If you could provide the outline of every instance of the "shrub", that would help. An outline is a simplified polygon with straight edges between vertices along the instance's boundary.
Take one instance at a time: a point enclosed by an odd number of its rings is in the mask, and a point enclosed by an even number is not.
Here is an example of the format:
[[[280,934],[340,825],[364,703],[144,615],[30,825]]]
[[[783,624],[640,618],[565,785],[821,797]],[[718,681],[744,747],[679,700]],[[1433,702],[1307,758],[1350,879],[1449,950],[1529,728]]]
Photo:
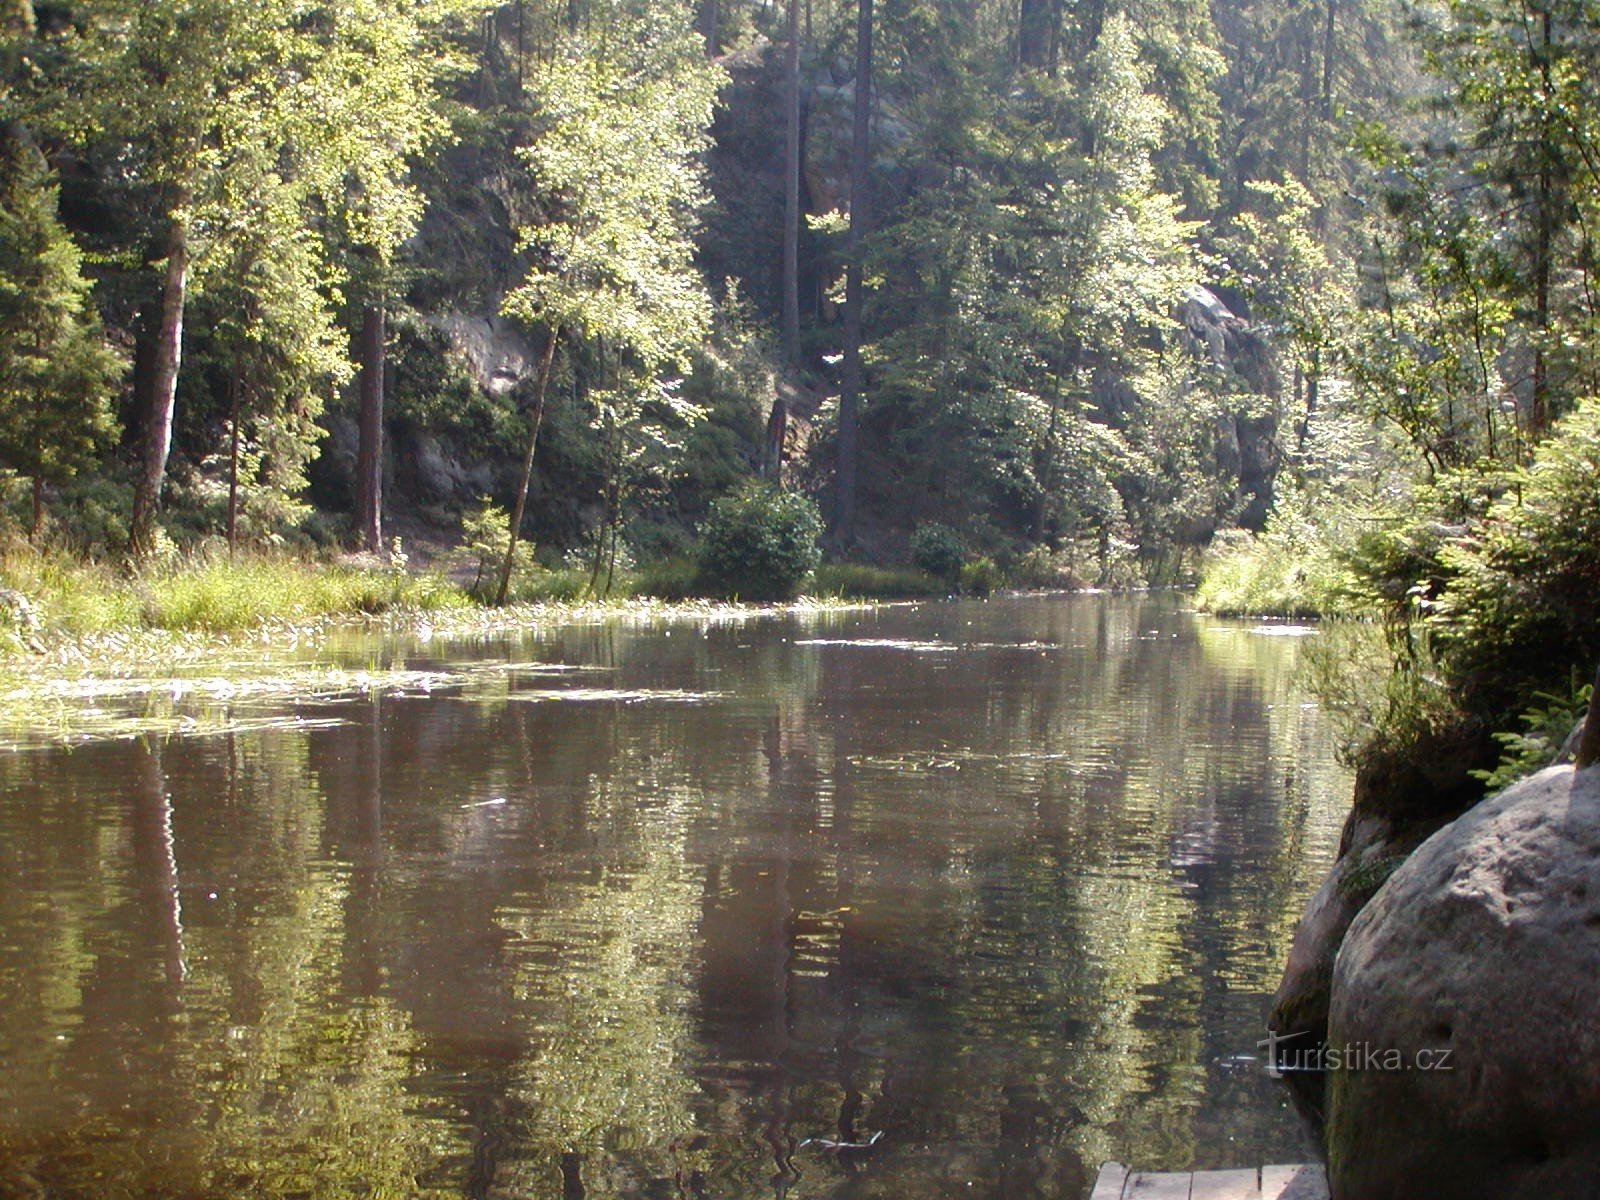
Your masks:
[[[510,516],[507,510],[496,504],[487,496],[481,496],[476,510],[462,517],[462,542],[449,556],[448,563],[453,572],[472,572],[473,578],[466,590],[475,598],[484,601],[491,599],[498,587],[499,577],[510,542]],[[517,582],[532,569],[533,555],[531,544],[520,540],[514,550],[512,580]]]
[[[1348,573],[1325,544],[1301,548],[1270,530],[1263,535],[1243,540],[1219,538],[1219,545],[1206,558],[1196,596],[1197,604],[1202,610],[1225,616],[1315,617],[1352,612]]]
[[[974,595],[987,596],[1004,584],[1003,573],[993,559],[986,556],[981,556],[962,564],[959,569],[959,582],[962,591]]]
[[[912,561],[917,568],[933,578],[952,585],[957,582],[966,556],[966,548],[959,534],[950,527],[935,522],[919,526],[910,539],[910,550]]]
[[[1030,548],[1016,559],[1007,575],[1014,586],[1027,589],[1072,589],[1080,586],[1081,582],[1069,553],[1052,551],[1048,546],[1038,545]]]
[[[702,584],[716,594],[760,601],[788,599],[796,595],[804,579],[820,560],[818,540],[823,526],[817,508],[807,497],[758,484],[716,501],[703,528],[699,564]]]
[[[1561,689],[1574,665],[1587,674],[1600,652],[1600,400],[1587,400],[1537,449],[1532,466],[1516,474],[1512,486],[1470,536],[1446,545],[1439,556],[1450,576],[1431,618],[1452,678],[1472,710],[1489,715],[1497,725],[1535,700],[1536,692]]]

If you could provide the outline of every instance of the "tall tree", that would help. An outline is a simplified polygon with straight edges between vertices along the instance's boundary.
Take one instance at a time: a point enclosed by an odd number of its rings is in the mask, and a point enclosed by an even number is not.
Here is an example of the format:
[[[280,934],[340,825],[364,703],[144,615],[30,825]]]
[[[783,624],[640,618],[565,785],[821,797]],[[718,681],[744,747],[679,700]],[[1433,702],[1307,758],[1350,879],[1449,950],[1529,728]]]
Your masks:
[[[709,331],[710,303],[694,264],[692,235],[704,197],[702,158],[721,73],[708,63],[682,12],[651,10],[638,14],[616,13],[610,27],[595,34],[572,32],[550,61],[540,64],[530,79],[543,125],[524,155],[537,189],[545,196],[553,219],[523,230],[523,247],[536,261],[525,281],[503,302],[506,313],[546,334],[529,408],[527,446],[512,515],[511,533],[496,592],[498,604],[507,600],[558,345],[568,339],[584,341],[626,358],[625,366],[649,376],[682,361],[687,350]]]
[[[850,220],[847,244],[843,374],[839,409],[837,462],[835,480],[836,491],[832,523],[834,536],[844,546],[852,544],[856,532],[857,468],[860,412],[863,380],[861,355],[863,334],[864,276],[864,246],[870,218],[870,138],[872,107],[873,42],[873,0],[857,0],[856,63],[850,177]]]
[[[57,191],[37,150],[16,137],[0,136],[0,460],[30,478],[32,486],[31,536],[37,540],[42,528],[45,484],[65,482],[108,438],[113,427],[109,399],[123,364],[107,346],[81,270],[81,254],[57,218]]]
[[[785,50],[785,126],[783,263],[782,268],[782,324],[784,352],[791,363],[798,362],[800,337],[798,269],[800,222],[801,131],[800,76],[800,0],[790,0],[788,8],[787,40]]]

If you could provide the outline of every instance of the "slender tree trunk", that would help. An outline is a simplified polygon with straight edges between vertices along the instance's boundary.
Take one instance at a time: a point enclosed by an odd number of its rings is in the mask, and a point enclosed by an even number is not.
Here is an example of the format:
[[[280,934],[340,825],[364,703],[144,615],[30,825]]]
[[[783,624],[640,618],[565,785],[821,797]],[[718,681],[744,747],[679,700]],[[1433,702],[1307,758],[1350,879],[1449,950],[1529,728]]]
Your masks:
[[[788,44],[786,50],[786,88],[785,202],[782,279],[782,324],[784,352],[791,365],[798,362],[800,350],[798,264],[800,220],[801,125],[800,120],[800,0],[789,0],[788,21]]]
[[[501,568],[495,603],[503,606],[507,601],[512,573],[529,491],[545,405],[545,400],[561,329],[557,326],[549,334],[537,373],[534,398],[530,416],[530,433],[516,500],[511,518],[507,551]]]
[[[359,548],[371,553],[380,553],[382,548],[382,487],[384,443],[384,375],[386,363],[386,316],[381,298],[365,307],[358,339],[359,381],[358,450],[356,472],[356,529]]]
[[[1528,421],[1530,444],[1542,437],[1548,427],[1550,418],[1548,366],[1548,341],[1550,325],[1551,278],[1551,260],[1553,236],[1553,184],[1549,164],[1540,168],[1537,204],[1538,208],[1535,255],[1534,286],[1535,319],[1531,397]]]
[[[229,383],[230,413],[230,444],[229,489],[226,529],[226,535],[230,561],[234,558],[236,546],[239,491],[240,427],[242,380],[242,365],[240,352],[235,348]]]
[[[696,27],[705,42],[708,55],[715,58],[720,48],[718,40],[719,18],[719,7],[718,0],[702,0],[697,13]]]
[[[30,544],[37,545],[42,531],[44,480],[42,476],[36,473],[31,479],[31,521],[29,537]]]
[[[873,0],[858,0],[856,80],[851,168],[851,214],[847,245],[846,309],[844,323],[844,363],[839,418],[834,529],[836,540],[847,547],[855,537],[859,407],[862,387],[861,348],[864,291],[862,253],[869,216],[870,123],[872,96],[872,54]]]
[[[184,220],[175,218],[170,227],[160,323],[149,406],[144,434],[140,472],[136,481],[130,532],[130,551],[135,559],[143,558],[153,549],[164,474],[170,452],[181,358],[189,263],[188,225]]]
[[[766,443],[762,469],[763,474],[775,480],[781,478],[784,445],[788,423],[788,404],[781,393],[775,396],[766,429]]]
[[[1050,497],[1054,486],[1055,449],[1060,421],[1061,409],[1060,365],[1053,375],[1050,403],[1050,413],[1038,473],[1039,499],[1036,507],[1034,536],[1040,541],[1044,541],[1047,527]]]
[[[1320,116],[1325,121],[1331,121],[1333,114],[1334,72],[1337,44],[1337,30],[1338,0],[1326,0],[1324,18],[1322,54],[1322,73],[1320,103]]]

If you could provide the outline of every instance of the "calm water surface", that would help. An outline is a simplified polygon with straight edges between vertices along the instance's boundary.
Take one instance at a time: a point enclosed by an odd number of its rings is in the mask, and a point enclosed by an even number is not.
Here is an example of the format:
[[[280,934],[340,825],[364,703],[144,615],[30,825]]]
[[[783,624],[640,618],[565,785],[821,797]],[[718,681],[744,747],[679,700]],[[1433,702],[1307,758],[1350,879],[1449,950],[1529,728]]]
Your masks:
[[[1102,1158],[1172,1169],[1301,1160],[1311,1151],[1282,1094],[1251,1058],[1296,914],[1330,860],[1348,794],[1323,720],[1294,684],[1298,640],[1186,614],[1176,599],[1075,597],[932,604],[810,616],[557,628],[486,642],[348,638],[342,661],[435,673],[402,693],[299,705],[304,727],[13,752],[0,762],[0,1196],[1001,1198],[1081,1197]]]

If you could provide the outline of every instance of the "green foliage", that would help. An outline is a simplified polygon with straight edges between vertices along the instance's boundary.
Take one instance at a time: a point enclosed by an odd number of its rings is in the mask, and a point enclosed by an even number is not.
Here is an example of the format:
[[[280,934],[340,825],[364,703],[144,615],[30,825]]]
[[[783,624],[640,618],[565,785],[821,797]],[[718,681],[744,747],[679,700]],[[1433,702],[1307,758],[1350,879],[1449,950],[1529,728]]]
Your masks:
[[[451,571],[471,571],[472,579],[466,589],[469,595],[486,603],[491,597],[490,593],[496,582],[495,570],[502,564],[511,545],[509,512],[486,495],[479,499],[477,508],[463,516],[460,542],[449,558]],[[533,548],[527,543],[519,543],[514,549],[512,586],[533,570]]]
[[[1351,612],[1350,576],[1325,545],[1294,546],[1271,530],[1259,536],[1245,534],[1220,540],[1205,558],[1195,602],[1203,611],[1230,616],[1319,617]]]
[[[647,16],[618,17],[622,27],[597,36],[573,32],[558,53],[537,65],[528,86],[540,115],[541,132],[523,152],[535,185],[555,206],[550,218],[522,229],[522,246],[535,260],[525,282],[506,298],[504,311],[528,324],[575,331],[580,338],[625,347],[650,369],[684,361],[687,349],[707,333],[710,304],[693,265],[691,231],[704,198],[701,162],[719,79],[681,13],[660,7]]]
[[[1405,759],[1439,735],[1460,728],[1465,714],[1448,684],[1433,645],[1422,635],[1399,639],[1374,621],[1338,618],[1322,624],[1318,637],[1309,639],[1301,655],[1306,682],[1334,723],[1340,756],[1347,764],[1358,767],[1394,758]]]
[[[714,594],[756,601],[792,599],[821,558],[818,542],[823,526],[817,506],[807,497],[768,486],[754,485],[715,502],[703,530],[699,562],[704,583]]]
[[[1007,573],[1009,582],[1018,589],[1071,590],[1081,586],[1078,565],[1071,554],[1041,545],[1029,548],[1012,563]]]
[[[1600,657],[1600,431],[1600,400],[1585,400],[1536,452],[1531,466],[1514,474],[1510,487],[1469,534],[1442,548],[1440,559],[1453,576],[1437,603],[1432,620],[1456,681],[1473,707],[1487,713],[1518,711],[1538,690],[1548,690],[1567,678],[1574,665],[1586,668]]]
[[[1591,707],[1593,688],[1591,683],[1578,684],[1578,676],[1573,674],[1571,688],[1564,694],[1535,692],[1534,702],[1521,716],[1522,730],[1498,732],[1493,736],[1502,748],[1501,760],[1493,770],[1474,770],[1472,776],[1482,780],[1491,793],[1500,791],[1526,776],[1554,763],[1575,726]]]
[[[43,158],[33,147],[0,135],[0,461],[35,480],[36,485],[66,483],[109,440],[112,430],[111,395],[124,364],[106,344],[82,271],[82,255],[57,218],[58,188],[49,180]]]
[[[911,561],[921,572],[948,585],[956,583],[966,556],[965,542],[956,531],[943,524],[929,523],[918,527],[911,537],[910,546]]]
[[[962,563],[959,572],[959,584],[962,591],[970,595],[987,596],[1004,585],[1004,574],[993,559],[987,556],[979,556]]]

